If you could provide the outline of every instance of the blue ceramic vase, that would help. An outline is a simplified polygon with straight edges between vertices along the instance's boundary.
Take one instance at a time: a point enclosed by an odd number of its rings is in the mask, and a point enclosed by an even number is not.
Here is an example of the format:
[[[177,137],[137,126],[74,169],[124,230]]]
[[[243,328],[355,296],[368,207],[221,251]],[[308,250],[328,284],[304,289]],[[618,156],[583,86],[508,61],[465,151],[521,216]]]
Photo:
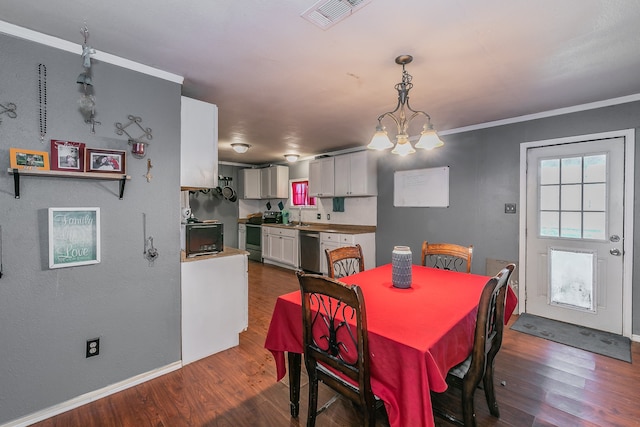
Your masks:
[[[395,246],[392,252],[392,283],[394,287],[405,289],[411,287],[412,279],[412,253],[410,247],[406,246]]]

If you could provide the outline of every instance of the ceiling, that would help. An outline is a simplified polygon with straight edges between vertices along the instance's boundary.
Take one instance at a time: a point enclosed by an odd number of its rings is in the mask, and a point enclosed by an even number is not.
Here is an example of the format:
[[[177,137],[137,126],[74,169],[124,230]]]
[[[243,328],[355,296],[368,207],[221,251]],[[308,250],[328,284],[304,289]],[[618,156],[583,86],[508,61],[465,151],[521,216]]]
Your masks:
[[[393,86],[401,80],[402,67],[395,63],[396,56],[409,53],[415,59],[406,68],[413,77],[411,107],[430,113],[435,128],[446,136],[448,130],[640,93],[640,2],[629,0],[401,0],[373,0],[325,30],[300,17],[316,0],[135,0],[115,0],[96,2],[85,0],[5,0],[0,3],[0,20],[78,44],[83,41],[80,29],[86,22],[90,32],[89,43],[94,49],[185,77],[182,94],[219,105],[219,157],[221,161],[258,164],[282,162],[284,153],[297,153],[304,157],[366,145],[374,132],[378,115],[395,108],[398,96]],[[237,154],[230,149],[230,142],[245,142],[252,146],[246,154]],[[393,123],[383,122],[390,131]]]

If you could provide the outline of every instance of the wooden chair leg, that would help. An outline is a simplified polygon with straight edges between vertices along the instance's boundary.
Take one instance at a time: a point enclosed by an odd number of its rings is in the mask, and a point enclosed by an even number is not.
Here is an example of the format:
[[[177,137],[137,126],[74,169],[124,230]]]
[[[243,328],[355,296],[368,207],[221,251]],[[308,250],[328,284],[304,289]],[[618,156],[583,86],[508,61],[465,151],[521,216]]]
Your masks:
[[[477,386],[477,381],[465,381],[462,388],[462,402],[463,422],[465,427],[475,427],[476,425],[475,421],[474,398],[474,393]]]
[[[493,360],[488,360],[488,361],[483,379],[483,384],[484,392],[489,410],[494,417],[499,418],[500,414],[497,401],[495,395],[493,374],[494,368],[493,364]]]
[[[309,379],[309,399],[308,408],[307,427],[315,427],[315,425],[317,414],[318,392],[318,379],[316,375],[313,375],[313,378],[310,374]]]

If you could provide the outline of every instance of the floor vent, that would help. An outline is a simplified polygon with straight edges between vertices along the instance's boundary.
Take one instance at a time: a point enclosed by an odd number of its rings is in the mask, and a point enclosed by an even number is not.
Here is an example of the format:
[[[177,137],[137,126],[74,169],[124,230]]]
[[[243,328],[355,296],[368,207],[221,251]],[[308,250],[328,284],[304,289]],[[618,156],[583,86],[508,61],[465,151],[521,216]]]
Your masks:
[[[302,17],[321,28],[325,30],[351,15],[356,11],[360,9],[373,0],[320,0],[307,10],[301,14]]]

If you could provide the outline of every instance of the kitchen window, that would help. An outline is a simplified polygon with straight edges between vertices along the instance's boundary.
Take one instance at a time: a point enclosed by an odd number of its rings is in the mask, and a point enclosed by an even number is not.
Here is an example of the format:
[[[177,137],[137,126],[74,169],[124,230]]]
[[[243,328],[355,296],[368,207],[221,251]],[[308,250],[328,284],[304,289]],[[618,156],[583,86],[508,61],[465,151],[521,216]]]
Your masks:
[[[293,207],[316,207],[316,197],[309,197],[309,189],[308,180],[307,179],[303,180],[290,180],[291,189],[290,194],[291,194],[290,205]]]

